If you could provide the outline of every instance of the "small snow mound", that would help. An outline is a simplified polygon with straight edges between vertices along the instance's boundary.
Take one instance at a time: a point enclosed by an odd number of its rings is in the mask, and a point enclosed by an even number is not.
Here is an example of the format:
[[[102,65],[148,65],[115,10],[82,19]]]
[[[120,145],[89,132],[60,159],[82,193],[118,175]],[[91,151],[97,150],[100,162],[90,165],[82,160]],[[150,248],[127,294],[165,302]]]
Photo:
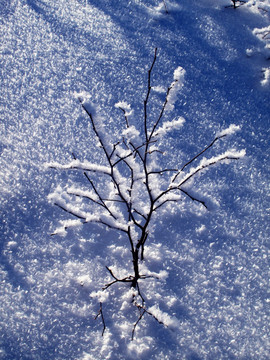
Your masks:
[[[98,290],[100,291],[94,291],[90,293],[90,297],[97,299],[100,303],[103,303],[107,301],[109,294],[109,293],[102,290]]]
[[[143,342],[141,339],[137,339],[136,336],[133,341],[128,344],[128,350],[131,355],[132,353],[132,356],[140,356],[147,351],[148,351],[153,348],[154,343],[154,339],[152,337],[148,336],[144,336],[143,338]]]

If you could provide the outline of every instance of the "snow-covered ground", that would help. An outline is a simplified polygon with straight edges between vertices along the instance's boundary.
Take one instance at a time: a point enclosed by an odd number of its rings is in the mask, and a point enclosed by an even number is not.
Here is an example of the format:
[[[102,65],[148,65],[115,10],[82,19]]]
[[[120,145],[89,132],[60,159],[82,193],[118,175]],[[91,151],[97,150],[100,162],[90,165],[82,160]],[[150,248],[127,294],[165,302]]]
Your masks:
[[[181,359],[185,360],[212,359],[269,359],[269,152],[270,85],[269,40],[270,0],[252,0],[233,10],[230,0],[166,0],[167,15],[163,1],[153,0],[110,1],[102,0],[1,0],[0,5],[0,77],[1,81],[0,116],[0,277],[0,360],[68,359],[84,360],[101,359]],[[116,284],[101,292],[101,288],[111,280],[107,265],[121,278],[130,274],[130,253],[123,235],[92,224],[68,231],[65,237],[50,235],[68,214],[49,203],[48,197],[59,185],[72,184],[85,185],[83,174],[49,169],[44,164],[52,162],[67,164],[73,159],[72,152],[79,159],[98,163],[100,154],[88,119],[75,94],[87,92],[110,133],[118,134],[124,117],[114,104],[124,100],[134,109],[133,120],[139,129],[143,124],[143,103],[147,90],[147,74],[157,46],[158,52],[151,83],[156,89],[151,98],[151,114],[156,114],[165,96],[160,91],[172,83],[174,69],[180,66],[186,71],[184,85],[176,100],[173,112],[168,113],[166,121],[181,117],[186,120],[181,129],[170,133],[162,145],[167,153],[166,162],[180,167],[214,139],[214,135],[233,124],[242,127],[240,131],[211,149],[211,156],[233,147],[237,150],[246,149],[246,156],[241,160],[215,167],[193,181],[190,189],[213,205],[208,209],[186,197],[168,213],[164,212],[156,219],[145,247],[145,261],[141,267],[160,277],[141,280],[140,289],[145,299],[148,311],[164,324],[146,312],[136,327],[132,341],[132,331],[140,313],[132,302],[132,293],[128,284]],[[96,318],[100,309],[100,300],[106,326],[104,335],[101,314]]]

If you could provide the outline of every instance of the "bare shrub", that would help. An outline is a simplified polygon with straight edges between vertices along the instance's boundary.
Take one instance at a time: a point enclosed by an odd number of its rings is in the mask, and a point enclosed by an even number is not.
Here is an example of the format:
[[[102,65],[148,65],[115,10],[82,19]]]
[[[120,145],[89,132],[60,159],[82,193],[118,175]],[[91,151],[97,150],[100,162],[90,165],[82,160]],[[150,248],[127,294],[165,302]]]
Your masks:
[[[134,299],[134,304],[140,312],[139,318],[134,326],[132,337],[136,326],[145,313],[154,316],[146,307],[144,297],[140,290],[140,282],[152,276],[141,273],[140,264],[144,259],[144,249],[146,242],[150,242],[149,229],[153,216],[159,213],[160,209],[172,203],[176,204],[185,196],[207,208],[207,204],[201,199],[196,197],[186,186],[192,179],[202,172],[219,163],[236,160],[244,156],[245,151],[228,150],[215,156],[208,158],[203,157],[215,144],[239,129],[237,125],[232,125],[227,129],[217,134],[209,144],[183,164],[172,167],[160,167],[156,156],[165,156],[160,149],[161,140],[172,130],[179,130],[185,122],[182,117],[168,121],[163,121],[165,112],[173,110],[177,95],[183,85],[185,70],[179,66],[174,72],[174,79],[168,88],[158,116],[154,121],[149,121],[149,104],[152,87],[151,80],[153,70],[157,57],[157,49],[155,49],[154,57],[148,72],[148,77],[146,93],[143,104],[143,113],[142,124],[142,134],[131,121],[132,111],[130,105],[124,102],[119,102],[116,106],[123,114],[123,125],[119,139],[114,139],[113,133],[108,136],[108,130],[105,130],[103,121],[96,113],[95,107],[86,99],[79,96],[80,103],[91,124],[92,130],[99,144],[98,150],[101,154],[102,165],[87,161],[79,161],[73,153],[73,160],[63,165],[56,162],[46,164],[50,168],[61,170],[82,172],[87,181],[88,189],[83,189],[77,186],[57,187],[53,193],[49,195],[49,200],[74,218],[62,222],[52,235],[64,235],[68,228],[83,224],[94,223],[122,233],[126,237],[132,260],[132,268],[127,269],[129,276],[118,278],[108,266],[107,268],[112,280],[103,286],[103,291],[116,284],[124,283],[132,287],[140,299],[140,304]],[[105,323],[102,310],[102,303],[97,318],[100,314],[105,331]]]

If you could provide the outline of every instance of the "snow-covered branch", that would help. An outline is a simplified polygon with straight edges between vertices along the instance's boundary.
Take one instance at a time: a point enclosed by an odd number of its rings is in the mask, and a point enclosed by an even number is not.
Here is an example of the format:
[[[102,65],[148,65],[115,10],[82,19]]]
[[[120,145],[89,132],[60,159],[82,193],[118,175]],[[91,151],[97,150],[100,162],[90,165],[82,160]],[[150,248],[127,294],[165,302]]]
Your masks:
[[[110,167],[106,166],[102,166],[97,164],[94,164],[88,161],[82,161],[82,162],[76,159],[68,163],[63,165],[57,162],[52,162],[44,164],[47,168],[51,168],[61,170],[81,170],[86,171],[93,172],[110,175]]]

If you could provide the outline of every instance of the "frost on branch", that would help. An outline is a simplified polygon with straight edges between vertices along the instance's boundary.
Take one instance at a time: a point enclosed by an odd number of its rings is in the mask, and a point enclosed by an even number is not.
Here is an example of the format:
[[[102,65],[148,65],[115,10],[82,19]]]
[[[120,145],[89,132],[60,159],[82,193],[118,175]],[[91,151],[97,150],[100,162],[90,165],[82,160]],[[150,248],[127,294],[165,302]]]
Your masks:
[[[73,170],[71,169],[77,170],[81,170],[106,174],[110,174],[110,168],[106,166],[101,166],[97,164],[94,164],[88,161],[82,161],[82,162],[76,159],[77,160],[73,160],[67,164],[63,165],[56,162],[46,163],[45,166],[49,168],[53,168],[61,170]]]
[[[164,95],[164,101],[161,105],[159,114],[155,120],[149,116],[149,106],[152,90],[152,77],[157,55],[157,49],[155,49],[154,58],[149,70],[145,97],[143,104],[143,115],[140,123],[134,121],[131,105],[123,101],[117,103],[115,107],[122,112],[123,120],[119,138],[104,128],[106,121],[98,115],[87,94],[79,94],[78,99],[91,125],[93,134],[100,144],[99,148],[101,164],[97,164],[90,161],[77,159],[73,153],[73,160],[63,165],[56,162],[46,164],[47,168],[52,168],[61,171],[77,171],[85,180],[84,186],[73,185],[57,186],[54,192],[48,196],[49,201],[57,206],[69,215],[68,219],[60,222],[59,226],[52,235],[65,235],[69,228],[89,223],[94,223],[112,230],[120,232],[126,237],[126,245],[131,255],[130,262],[132,268],[125,269],[125,276],[116,275],[112,269],[107,267],[108,275],[111,281],[104,285],[103,291],[107,291],[112,286],[120,283],[129,285],[134,295],[133,302],[140,314],[138,319],[133,328],[132,337],[139,322],[146,313],[165,326],[172,326],[177,323],[156,307],[148,308],[141,287],[143,280],[160,278],[162,273],[150,273],[144,263],[144,249],[146,242],[151,241],[151,229],[154,217],[158,216],[162,207],[165,211],[168,204],[177,204],[185,197],[207,208],[206,203],[186,187],[193,178],[202,174],[216,164],[225,163],[242,158],[245,154],[244,150],[240,151],[229,149],[210,157],[206,156],[209,150],[218,142],[240,130],[239,126],[232,124],[228,128],[217,133],[213,140],[185,163],[177,163],[172,167],[161,166],[167,162],[160,159],[166,155],[160,149],[163,139],[171,131],[181,131],[185,121],[183,117],[175,118],[170,121],[163,121],[163,116],[166,110],[172,111],[177,97],[183,86],[185,70],[179,66],[174,73],[174,79]],[[100,310],[97,316],[101,315],[105,331],[105,321],[103,316],[101,296],[100,300]]]
[[[185,121],[186,120],[182,117],[177,118],[179,119],[175,119],[171,121],[164,122],[162,126],[159,127],[157,131],[152,135],[156,136],[160,136],[161,137],[165,135],[169,132],[173,130],[179,130],[183,125]]]
[[[170,88],[169,86],[170,91],[168,94],[167,99],[166,111],[171,111],[174,109],[174,105],[177,99],[178,95],[178,94],[182,88],[184,83],[184,79],[186,71],[181,67],[178,67],[174,72],[174,80],[171,84]]]
[[[220,138],[228,135],[233,135],[233,134],[241,129],[240,126],[234,125],[236,124],[231,124],[228,128],[221,131],[216,134],[216,138]]]

